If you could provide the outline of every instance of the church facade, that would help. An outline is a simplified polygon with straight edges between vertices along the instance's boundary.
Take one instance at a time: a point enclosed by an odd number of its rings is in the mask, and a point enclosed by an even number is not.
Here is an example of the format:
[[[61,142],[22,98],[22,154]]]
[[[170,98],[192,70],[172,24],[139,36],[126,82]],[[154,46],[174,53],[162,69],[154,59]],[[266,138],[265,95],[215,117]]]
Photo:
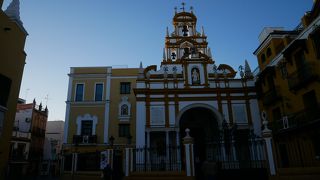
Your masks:
[[[245,61],[243,66],[239,66],[237,73],[231,66],[224,64],[218,64],[212,57],[211,50],[208,46],[207,37],[202,27],[199,31],[197,24],[197,18],[192,9],[185,11],[183,7],[182,12],[175,12],[172,22],[173,26],[172,33],[167,27],[163,56],[160,67],[153,65],[145,67],[140,62],[140,67],[118,69],[111,67],[74,67],[70,69],[68,95],[66,112],[64,142],[65,170],[69,171],[78,170],[77,171],[99,169],[100,153],[111,147],[120,150],[126,147],[139,148],[139,147],[156,148],[182,145],[183,138],[186,134],[184,130],[189,129],[194,140],[195,159],[203,162],[220,159],[207,147],[211,144],[226,137],[226,129],[233,137],[236,133],[239,141],[247,141],[249,137],[261,137],[261,122],[256,93],[254,76],[250,69],[249,64]]]

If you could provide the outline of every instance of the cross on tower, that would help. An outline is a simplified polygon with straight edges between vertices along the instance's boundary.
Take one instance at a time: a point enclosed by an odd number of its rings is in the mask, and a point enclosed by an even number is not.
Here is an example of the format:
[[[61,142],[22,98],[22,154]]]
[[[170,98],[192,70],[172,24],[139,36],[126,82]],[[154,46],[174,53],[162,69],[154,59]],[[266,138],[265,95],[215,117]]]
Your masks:
[[[185,11],[185,6],[184,8],[185,4],[184,2],[180,3],[182,4],[182,8],[180,8],[184,11],[183,12]]]

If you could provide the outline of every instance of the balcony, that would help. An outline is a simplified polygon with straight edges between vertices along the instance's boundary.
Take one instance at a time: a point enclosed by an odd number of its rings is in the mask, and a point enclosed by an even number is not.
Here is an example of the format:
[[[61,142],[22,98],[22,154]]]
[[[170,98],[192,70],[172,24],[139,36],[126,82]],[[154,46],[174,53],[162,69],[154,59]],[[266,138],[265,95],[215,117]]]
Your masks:
[[[277,100],[281,99],[280,90],[280,88],[279,87],[275,87],[273,88],[272,88],[266,92],[262,94],[262,101],[265,106],[268,106],[274,104]]]
[[[318,107],[314,110],[309,110],[305,109],[296,113],[290,115],[286,118],[283,118],[279,120],[275,120],[273,124],[273,130],[276,132],[283,132],[287,130],[300,129],[306,127],[312,127],[314,124],[319,123],[320,123],[320,105],[318,105]]]
[[[73,144],[96,144],[97,142],[97,135],[73,135]]]
[[[300,88],[304,87],[318,78],[317,71],[317,66],[313,64],[309,63],[307,63],[301,67],[296,71],[288,76],[288,82],[289,88],[291,91],[295,91],[300,89]]]

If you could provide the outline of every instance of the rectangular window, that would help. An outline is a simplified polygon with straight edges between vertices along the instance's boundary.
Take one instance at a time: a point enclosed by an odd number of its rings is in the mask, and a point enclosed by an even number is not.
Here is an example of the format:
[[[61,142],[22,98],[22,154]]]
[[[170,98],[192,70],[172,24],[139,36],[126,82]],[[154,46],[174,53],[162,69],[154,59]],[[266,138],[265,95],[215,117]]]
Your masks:
[[[95,101],[102,101],[103,95],[103,84],[101,83],[97,83],[95,86]]]
[[[83,101],[84,89],[84,84],[77,84],[76,87],[76,92],[75,101]]]
[[[1,74],[0,75],[0,86],[1,84],[0,93],[0,106],[7,107],[7,99],[8,101],[11,85],[11,79],[10,79],[7,77]]]
[[[305,63],[305,57],[304,52],[305,51],[302,50],[298,51],[298,52],[294,54],[294,58],[297,69],[300,68],[304,67]]]
[[[131,85],[130,82],[121,82],[120,85],[120,94],[130,94]]]
[[[119,124],[119,137],[128,137],[130,134],[130,125],[128,124]]]
[[[86,135],[91,136],[92,134],[92,130],[93,124],[92,120],[84,120],[82,121],[81,122],[81,135]]]
[[[245,104],[233,104],[233,114],[234,122],[238,123],[239,124],[246,124],[248,123],[247,119],[246,106]]]

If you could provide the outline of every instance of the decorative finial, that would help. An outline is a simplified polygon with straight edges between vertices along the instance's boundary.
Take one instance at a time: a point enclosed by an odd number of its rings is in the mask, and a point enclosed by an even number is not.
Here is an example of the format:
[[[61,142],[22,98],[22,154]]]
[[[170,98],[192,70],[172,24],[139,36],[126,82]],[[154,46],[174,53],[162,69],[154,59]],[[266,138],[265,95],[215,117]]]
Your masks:
[[[212,49],[208,48],[208,55],[211,59],[212,57],[211,50]]]
[[[193,13],[193,9],[194,9],[192,5],[190,8],[191,13]]]
[[[203,38],[205,36],[204,27],[202,25],[201,30],[202,28],[202,34],[201,34]]]
[[[167,59],[166,54],[165,48],[163,48],[163,60],[166,60]]]
[[[21,20],[20,19],[20,4],[19,0],[12,0],[12,1],[4,12],[11,18],[17,21],[21,25],[23,24]]]
[[[169,30],[167,26],[166,29],[166,37],[169,37]]]
[[[142,63],[142,61],[140,61],[139,69],[139,73],[138,77],[139,79],[143,79],[144,77],[144,71]]]
[[[252,74],[251,69],[247,60],[245,60],[245,70],[244,68],[245,72],[245,76],[248,78],[252,77]]]
[[[176,15],[177,11],[177,7],[174,7],[175,13]]]
[[[184,2],[180,3],[182,4],[182,8],[180,8],[184,11],[182,12],[185,12],[185,6],[184,8],[185,4]]]
[[[39,109],[40,112],[42,109],[42,102],[40,102]]]
[[[240,73],[240,77],[243,78],[244,77],[243,66],[241,64],[238,69]]]

